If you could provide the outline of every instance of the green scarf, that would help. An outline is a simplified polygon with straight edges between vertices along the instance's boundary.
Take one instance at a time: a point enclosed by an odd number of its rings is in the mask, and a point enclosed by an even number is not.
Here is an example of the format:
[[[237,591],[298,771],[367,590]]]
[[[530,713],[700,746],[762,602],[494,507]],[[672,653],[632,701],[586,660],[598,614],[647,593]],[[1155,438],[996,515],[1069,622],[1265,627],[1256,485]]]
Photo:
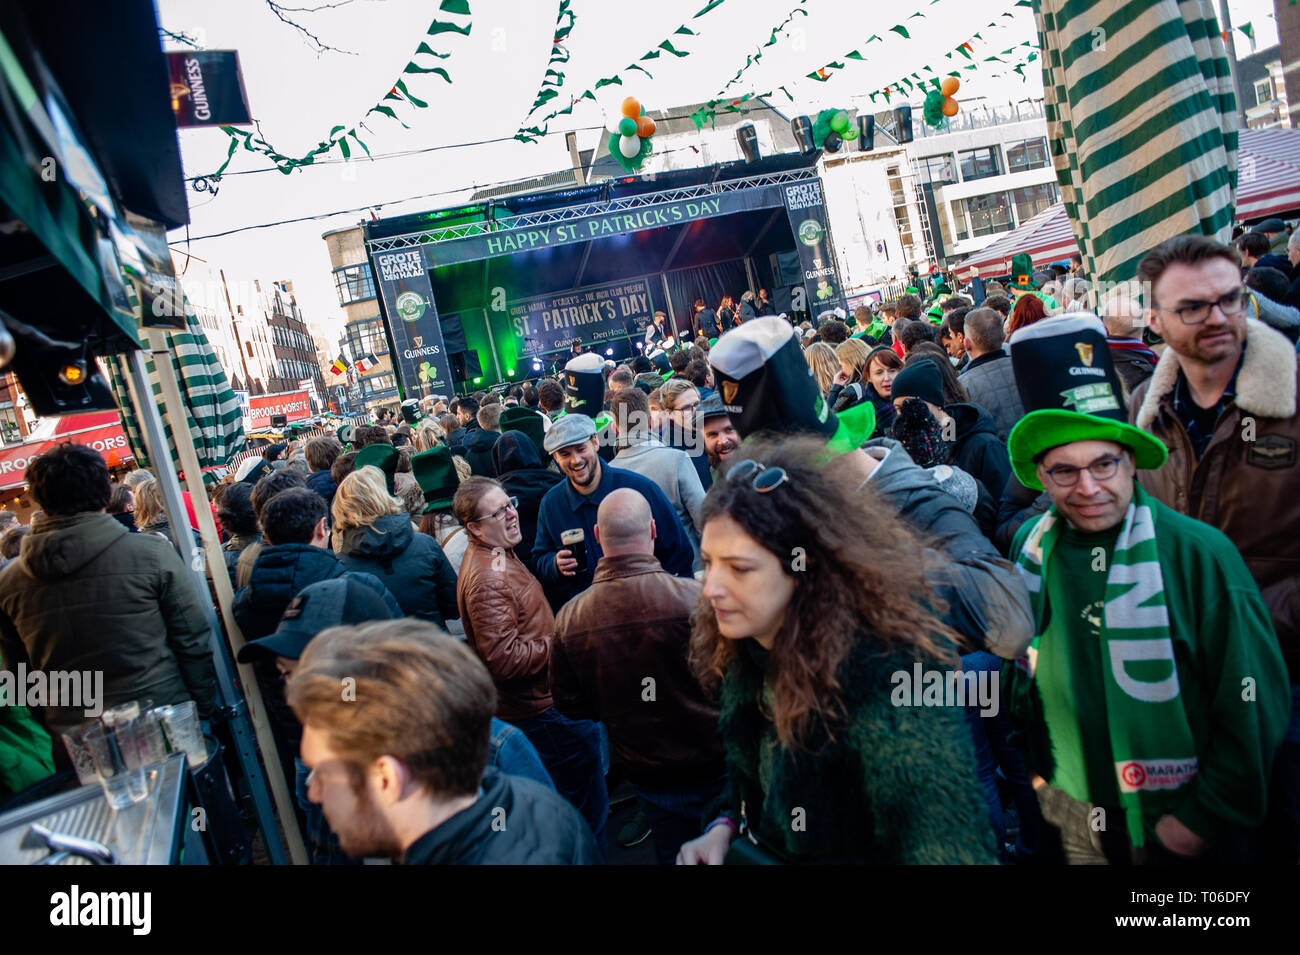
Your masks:
[[[1148,495],[1135,483],[1134,496],[1125,515],[1107,574],[1101,636],[1105,651],[1105,708],[1120,797],[1132,845],[1142,847],[1158,819],[1178,805],[1198,769],[1195,746],[1182,704],[1155,534],[1154,508]],[[1040,631],[1046,591],[1043,576],[1061,532],[1061,519],[1055,506],[1040,518],[1028,535],[1015,561],[1030,593]],[[1032,677],[1040,696],[1064,691],[1071,674],[1044,665]],[[1047,726],[1050,739],[1065,739],[1077,734],[1078,726]],[[1079,740],[1080,746],[1099,745],[1099,741]],[[1037,652],[1040,636],[1036,636],[1030,646]]]

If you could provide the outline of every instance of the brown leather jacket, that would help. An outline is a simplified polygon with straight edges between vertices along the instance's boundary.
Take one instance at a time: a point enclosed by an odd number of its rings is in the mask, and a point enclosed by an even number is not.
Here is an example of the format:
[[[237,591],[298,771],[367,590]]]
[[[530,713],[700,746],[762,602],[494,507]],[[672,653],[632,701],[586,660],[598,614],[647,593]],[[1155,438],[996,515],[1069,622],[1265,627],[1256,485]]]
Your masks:
[[[1237,546],[1260,589],[1271,616],[1292,683],[1300,681],[1300,473],[1297,469],[1297,449],[1300,444],[1300,418],[1297,414],[1297,393],[1300,383],[1295,349],[1280,333],[1254,320],[1247,320],[1246,348],[1237,378],[1235,399],[1227,404],[1203,457],[1197,462],[1188,434],[1172,408],[1180,367],[1173,349],[1165,350],[1151,378],[1134,390],[1130,410],[1131,422],[1161,439],[1169,449],[1169,459],[1159,471],[1138,471],[1143,487],[1171,508],[1217,527]]]
[[[551,656],[551,684],[556,706],[568,717],[604,721],[609,731],[612,750],[618,755],[631,782],[649,789],[672,789],[720,780],[725,771],[722,743],[718,730],[719,712],[690,671],[686,658],[691,630],[690,618],[700,599],[700,583],[668,574],[654,555],[626,555],[599,559],[591,587],[563,606],[556,620],[556,637]]]
[[[554,617],[540,585],[510,548],[489,548],[470,537],[458,576],[457,601],[467,640],[489,670],[498,691],[497,717],[507,721],[535,717],[553,706],[549,685],[548,666],[554,631]]]

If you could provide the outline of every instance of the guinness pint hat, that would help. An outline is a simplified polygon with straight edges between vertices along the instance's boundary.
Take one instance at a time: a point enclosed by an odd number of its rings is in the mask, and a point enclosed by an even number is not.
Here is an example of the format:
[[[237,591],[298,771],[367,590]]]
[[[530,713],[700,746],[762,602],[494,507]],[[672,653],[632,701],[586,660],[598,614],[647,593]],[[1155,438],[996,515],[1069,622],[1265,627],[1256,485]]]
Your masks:
[[[1042,320],[1017,331],[1010,339],[1011,362],[1022,401],[1028,413],[1014,426],[1008,438],[1008,451],[1015,476],[1027,487],[1043,490],[1035,464],[1040,455],[1052,448],[1077,441],[1097,440],[1117,442],[1133,451],[1138,468],[1157,469],[1164,463],[1168,450],[1158,438],[1129,424],[1120,381],[1115,371],[1102,322],[1092,313],[1072,313]]]
[[[564,366],[563,379],[566,395],[564,408],[567,414],[582,414],[594,419],[602,412],[606,385],[604,360],[599,354],[587,353],[573,358]]]

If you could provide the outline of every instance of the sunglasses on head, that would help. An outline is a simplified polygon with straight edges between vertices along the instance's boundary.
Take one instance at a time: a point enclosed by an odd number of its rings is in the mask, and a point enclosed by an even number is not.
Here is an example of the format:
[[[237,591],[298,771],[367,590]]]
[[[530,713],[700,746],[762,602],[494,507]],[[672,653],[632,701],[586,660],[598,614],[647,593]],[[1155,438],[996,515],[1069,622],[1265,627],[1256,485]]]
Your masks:
[[[752,478],[752,486],[760,493],[769,493],[790,479],[784,468],[774,467],[769,467],[753,459],[748,459],[739,462],[729,469],[726,475],[727,482]]]

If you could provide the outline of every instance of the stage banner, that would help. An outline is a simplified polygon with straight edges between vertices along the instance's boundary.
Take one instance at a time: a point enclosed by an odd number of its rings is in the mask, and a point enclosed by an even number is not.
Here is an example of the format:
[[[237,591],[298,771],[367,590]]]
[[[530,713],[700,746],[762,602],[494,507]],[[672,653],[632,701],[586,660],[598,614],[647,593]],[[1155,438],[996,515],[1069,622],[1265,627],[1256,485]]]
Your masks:
[[[440,267],[646,230],[670,227],[693,221],[760,209],[781,207],[784,200],[780,185],[769,185],[668,202],[617,212],[610,212],[543,226],[506,228],[490,233],[442,242],[424,247],[430,267]],[[820,196],[820,184],[813,182]]]
[[[374,264],[385,306],[394,349],[393,362],[406,396],[413,397],[425,394],[454,394],[454,388],[447,350],[422,249],[374,254]]]
[[[507,307],[517,355],[521,357],[537,357],[559,351],[567,351],[572,344],[594,345],[603,342],[630,340],[634,344],[643,339],[646,326],[654,319],[648,281],[643,278],[624,282],[584,288],[509,302]]]
[[[807,311],[809,319],[836,307],[845,308],[845,302],[828,225],[821,180],[810,180],[784,186],[784,201],[795,238],[803,280],[804,302],[800,302],[796,287],[793,305],[796,311]]]

